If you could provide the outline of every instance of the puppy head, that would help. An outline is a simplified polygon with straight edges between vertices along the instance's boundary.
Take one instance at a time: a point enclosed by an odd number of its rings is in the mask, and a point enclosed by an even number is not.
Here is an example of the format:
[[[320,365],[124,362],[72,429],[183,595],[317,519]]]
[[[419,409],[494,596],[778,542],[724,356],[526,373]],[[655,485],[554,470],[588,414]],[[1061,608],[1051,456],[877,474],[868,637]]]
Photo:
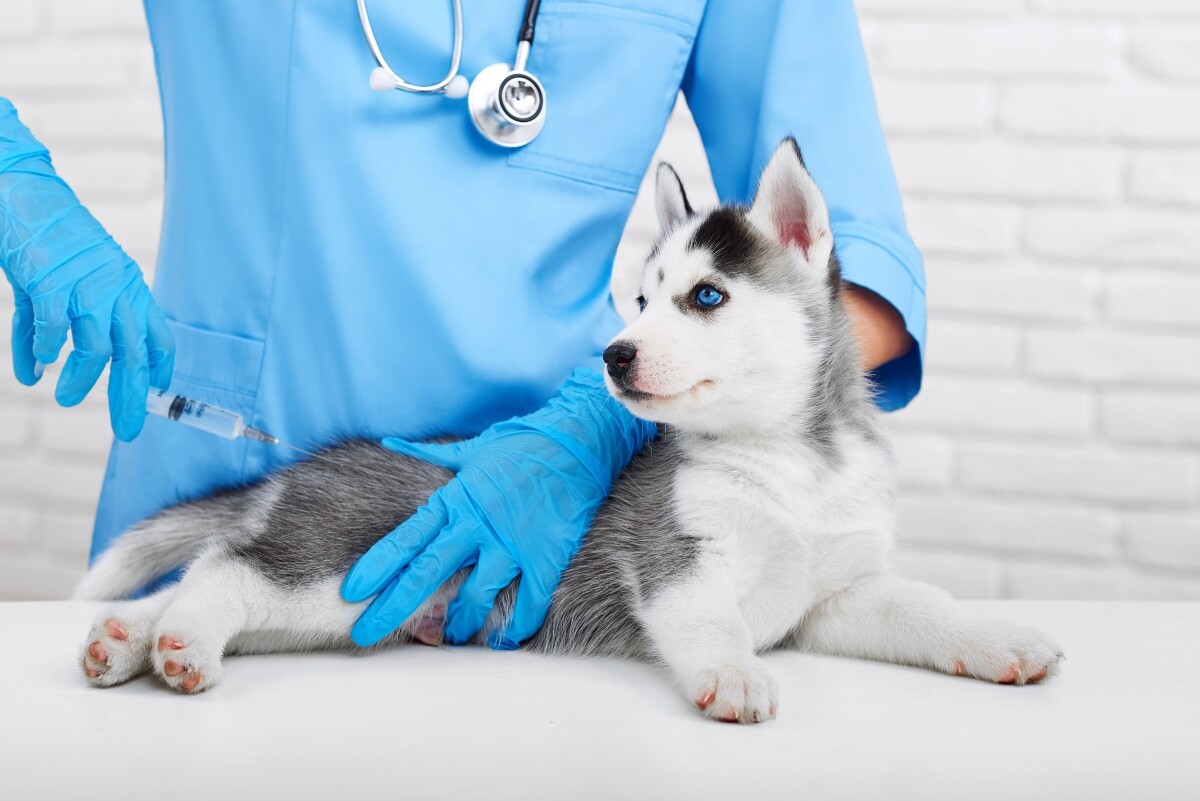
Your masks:
[[[613,277],[613,299],[628,325],[604,351],[607,387],[637,416],[710,435],[739,428],[770,429],[794,415],[815,378],[833,316],[840,312],[839,283],[828,213],[818,188],[805,167],[795,141],[788,138],[777,148],[761,177],[753,203],[749,208],[723,207],[700,213],[693,212],[678,176],[668,164],[659,164],[655,203],[663,234],[643,266]]]

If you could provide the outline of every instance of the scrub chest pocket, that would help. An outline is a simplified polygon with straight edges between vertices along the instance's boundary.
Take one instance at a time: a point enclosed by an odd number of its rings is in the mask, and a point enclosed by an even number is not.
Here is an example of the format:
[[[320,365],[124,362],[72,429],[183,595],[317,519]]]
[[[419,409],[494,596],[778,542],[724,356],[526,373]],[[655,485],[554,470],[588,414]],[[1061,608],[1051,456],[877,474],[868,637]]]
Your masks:
[[[540,136],[508,157],[511,166],[538,170],[621,191],[636,193],[673,107],[704,8],[703,1],[634,3],[616,0],[546,0],[542,4],[528,68],[545,86],[547,99],[546,122]]]
[[[169,319],[168,323],[177,343],[177,358],[170,391],[239,414],[248,425],[252,425],[265,345],[262,341],[227,333],[202,329]],[[200,460],[208,459],[207,469],[220,470],[228,463],[231,448],[238,452],[237,461],[243,462],[246,454],[246,442],[213,437],[209,434],[157,418],[146,421],[164,429],[156,435],[172,442],[170,448],[195,455]],[[179,489],[182,498],[193,494],[187,481]],[[244,462],[240,470],[240,480],[247,479]]]

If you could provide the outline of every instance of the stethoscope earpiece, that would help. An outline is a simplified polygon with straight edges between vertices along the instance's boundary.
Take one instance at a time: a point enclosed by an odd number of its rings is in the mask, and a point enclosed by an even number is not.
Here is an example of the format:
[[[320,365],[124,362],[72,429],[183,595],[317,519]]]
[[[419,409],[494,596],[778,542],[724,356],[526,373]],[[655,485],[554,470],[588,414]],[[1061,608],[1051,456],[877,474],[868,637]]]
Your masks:
[[[383,67],[379,66],[371,71],[369,79],[369,84],[372,90],[379,92],[390,91],[395,90],[397,87],[394,79],[388,70]]]
[[[369,82],[374,91],[402,90],[422,94],[441,94],[453,99],[467,97],[470,115],[475,127],[487,140],[504,147],[519,147],[533,140],[544,125],[546,104],[545,90],[535,76],[525,70],[533,38],[540,0],[527,0],[514,65],[494,64],[485,68],[469,83],[458,71],[462,46],[462,21],[461,0],[453,0],[454,22],[452,57],[449,71],[441,81],[428,85],[417,85],[406,82],[387,64],[375,38],[364,0],[357,0],[361,25],[378,66],[371,72]]]
[[[449,98],[454,99],[460,99],[466,97],[469,91],[469,82],[465,77],[460,74],[454,76],[444,90],[444,95]]]
[[[386,92],[401,88],[397,86],[395,79],[389,71],[383,67],[377,67],[370,72],[369,83],[372,90],[379,92]],[[450,99],[460,99],[467,96],[469,88],[469,83],[465,77],[459,74],[454,76],[450,80],[440,92]]]

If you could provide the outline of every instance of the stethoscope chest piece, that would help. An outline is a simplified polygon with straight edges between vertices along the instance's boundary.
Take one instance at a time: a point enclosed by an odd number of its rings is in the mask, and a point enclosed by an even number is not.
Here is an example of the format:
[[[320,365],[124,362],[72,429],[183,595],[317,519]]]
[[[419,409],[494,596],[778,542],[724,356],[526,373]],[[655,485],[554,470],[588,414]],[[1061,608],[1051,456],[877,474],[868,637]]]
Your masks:
[[[454,23],[451,64],[445,76],[435,84],[421,85],[407,82],[389,66],[376,40],[364,0],[357,0],[360,22],[369,47],[378,66],[370,74],[370,87],[377,91],[401,90],[419,94],[438,94],[457,99],[467,94],[469,112],[476,129],[488,140],[503,147],[514,148],[527,144],[539,134],[545,122],[546,99],[543,85],[525,68],[532,46],[540,0],[526,0],[513,67],[499,62],[483,69],[467,89],[465,78],[458,74],[463,42],[461,0],[452,0]]]
[[[502,147],[518,147],[529,143],[540,133],[545,121],[546,101],[545,92],[540,82],[531,74],[521,69],[512,69],[506,64],[494,64],[483,69],[471,83],[467,99],[471,118],[476,128],[485,138]]]

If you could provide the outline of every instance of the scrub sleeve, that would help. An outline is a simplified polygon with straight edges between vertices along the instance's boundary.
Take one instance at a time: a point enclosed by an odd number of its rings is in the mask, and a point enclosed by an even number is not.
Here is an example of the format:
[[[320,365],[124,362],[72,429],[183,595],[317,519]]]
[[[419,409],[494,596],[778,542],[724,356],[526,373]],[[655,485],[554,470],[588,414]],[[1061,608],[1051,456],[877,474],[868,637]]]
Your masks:
[[[878,117],[866,59],[852,0],[782,0],[777,4],[747,4],[726,0],[708,4],[682,86],[708,154],[716,187],[722,201],[747,202],[752,198],[760,171],[779,142],[789,134],[797,139],[808,167],[825,196],[844,279],[874,291],[896,308],[917,345],[909,353],[874,370],[878,406],[887,412],[904,407],[920,390],[926,330],[925,278],[922,256],[907,233],[900,197]]]

